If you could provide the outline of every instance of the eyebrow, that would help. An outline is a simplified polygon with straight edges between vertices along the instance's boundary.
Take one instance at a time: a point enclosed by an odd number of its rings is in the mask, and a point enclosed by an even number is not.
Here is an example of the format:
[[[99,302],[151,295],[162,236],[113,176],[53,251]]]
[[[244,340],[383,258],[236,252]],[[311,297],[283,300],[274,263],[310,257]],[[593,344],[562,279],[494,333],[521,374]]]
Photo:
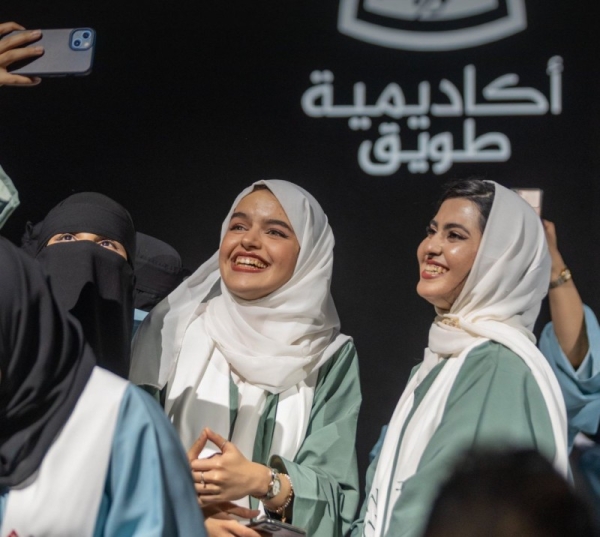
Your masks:
[[[457,228],[461,229],[468,234],[471,235],[471,232],[464,226],[460,224],[451,222],[444,225],[443,229],[446,231],[450,229]],[[438,228],[438,224],[436,220],[432,219],[429,224]]]
[[[278,225],[285,228],[291,232],[293,233],[293,231],[291,227],[285,222],[280,220],[274,219],[269,219],[265,222],[270,225]]]
[[[293,233],[293,229],[286,222],[276,219],[269,219],[264,222],[269,225],[278,225],[285,228]],[[234,212],[231,217],[231,219],[237,218],[241,218],[246,220],[250,220],[247,214],[243,212]]]

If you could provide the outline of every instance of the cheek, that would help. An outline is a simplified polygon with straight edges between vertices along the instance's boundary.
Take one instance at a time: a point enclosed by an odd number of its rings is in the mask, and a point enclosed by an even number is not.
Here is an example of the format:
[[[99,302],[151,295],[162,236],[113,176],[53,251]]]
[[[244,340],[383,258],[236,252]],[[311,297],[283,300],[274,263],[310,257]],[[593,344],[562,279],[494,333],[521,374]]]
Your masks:
[[[447,260],[452,260],[455,270],[464,274],[468,273],[472,267],[477,253],[477,249],[466,248],[462,245],[458,245],[447,251]]]
[[[424,239],[419,245],[417,249],[417,256],[419,263],[423,258],[426,252],[426,243],[427,239]]]
[[[226,234],[221,243],[219,250],[219,258],[220,262],[227,260],[232,250],[233,246],[233,242],[232,237],[228,234]]]
[[[293,247],[289,247],[285,246],[287,247],[281,249],[277,253],[278,258],[281,260],[281,267],[282,277],[286,279],[286,281],[291,278],[295,270],[296,265],[299,252]]]

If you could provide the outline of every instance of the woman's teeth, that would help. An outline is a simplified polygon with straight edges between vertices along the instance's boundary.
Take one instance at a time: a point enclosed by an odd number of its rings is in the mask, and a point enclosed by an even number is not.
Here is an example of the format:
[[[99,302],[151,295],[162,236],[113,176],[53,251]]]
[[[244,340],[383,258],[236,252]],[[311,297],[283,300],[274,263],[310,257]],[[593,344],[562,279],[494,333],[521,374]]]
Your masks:
[[[235,265],[240,265],[249,266],[257,268],[267,268],[266,264],[255,258],[251,257],[246,257],[238,256],[235,261]]]
[[[425,270],[425,272],[427,272],[431,274],[442,274],[447,272],[447,269],[443,267],[436,265],[431,264],[427,264]]]

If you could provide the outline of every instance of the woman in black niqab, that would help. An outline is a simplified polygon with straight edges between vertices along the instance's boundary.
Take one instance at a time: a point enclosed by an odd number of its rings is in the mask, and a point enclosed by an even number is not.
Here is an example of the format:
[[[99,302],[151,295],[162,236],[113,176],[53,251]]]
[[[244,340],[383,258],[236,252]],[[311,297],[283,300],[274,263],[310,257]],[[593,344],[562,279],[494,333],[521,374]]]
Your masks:
[[[133,324],[133,307],[135,247],[135,230],[129,213],[118,203],[102,194],[89,192],[76,194],[65,199],[50,211],[44,220],[37,238],[36,257],[48,274],[55,294],[62,306],[76,317],[82,325],[85,337],[92,346],[98,365],[124,378],[128,377],[130,360],[130,346]],[[48,241],[58,234],[74,234],[83,232],[93,234],[118,242],[124,247],[128,259],[89,240],[73,240],[48,246]]]
[[[76,320],[62,310],[51,293],[46,276],[36,262],[5,239],[0,238],[0,488],[16,486],[32,475],[39,467],[50,446],[71,414],[90,376],[95,363],[91,348],[85,341],[80,327]]]

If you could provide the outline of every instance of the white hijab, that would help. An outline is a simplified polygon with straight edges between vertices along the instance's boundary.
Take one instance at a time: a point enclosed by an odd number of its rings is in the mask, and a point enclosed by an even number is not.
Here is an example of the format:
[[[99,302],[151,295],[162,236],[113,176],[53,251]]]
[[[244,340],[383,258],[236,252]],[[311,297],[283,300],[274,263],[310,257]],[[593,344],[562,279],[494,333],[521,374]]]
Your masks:
[[[134,344],[130,378],[133,382],[162,388],[168,384],[166,408],[187,450],[205,426],[209,426],[228,439],[230,431],[229,384],[233,377],[239,392],[238,416],[231,440],[251,459],[259,418],[263,411],[267,392],[279,395],[275,432],[271,452],[292,460],[303,440],[308,423],[318,371],[350,337],[339,334],[340,323],[330,291],[333,261],[334,237],[323,210],[311,194],[291,183],[279,180],[262,180],[244,190],[235,200],[222,226],[221,241],[227,230],[232,214],[242,198],[251,193],[255,185],[263,184],[275,195],[289,219],[300,245],[300,251],[293,277],[278,290],[261,299],[246,301],[231,294],[220,278],[217,252],[153,310],[138,331]],[[212,454],[208,447],[200,457]]]
[[[530,369],[543,395],[551,420],[556,446],[554,465],[564,476],[568,474],[566,410],[558,382],[546,360],[536,346],[532,329],[548,287],[550,260],[541,221],[528,204],[512,191],[495,183],[494,201],[475,261],[464,287],[448,312],[438,312],[429,334],[429,343],[422,365],[407,386],[396,408],[388,429],[370,493],[364,535],[384,535],[388,528],[394,504],[402,493],[402,483],[416,472],[421,457],[443,416],[448,395],[467,355],[475,347],[488,340],[503,344],[521,357]],[[430,388],[405,429],[402,445],[398,446],[401,432],[414,400],[414,390],[440,360],[449,357],[448,361]]]

